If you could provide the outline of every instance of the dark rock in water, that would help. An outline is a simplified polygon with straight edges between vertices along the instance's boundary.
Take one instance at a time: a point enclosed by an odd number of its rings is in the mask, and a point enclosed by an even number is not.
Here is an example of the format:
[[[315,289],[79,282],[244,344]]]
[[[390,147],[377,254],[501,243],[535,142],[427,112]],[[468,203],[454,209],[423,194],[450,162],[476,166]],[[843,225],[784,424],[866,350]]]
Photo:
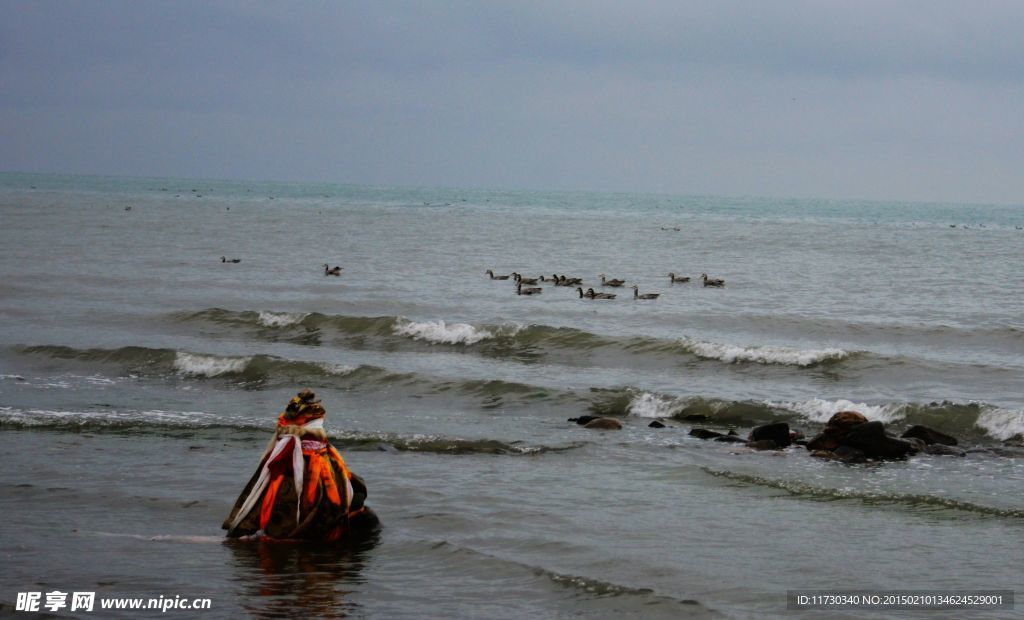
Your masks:
[[[867,461],[867,457],[863,451],[846,445],[840,445],[834,452],[834,458],[839,461],[845,463],[863,463]]]
[[[689,431],[689,435],[705,440],[713,438],[722,437],[723,435],[717,432],[705,429],[698,428],[694,428]]]
[[[755,450],[776,450],[781,448],[773,439],[760,439],[762,440],[751,441],[747,442],[746,446]]]
[[[808,444],[810,440],[804,439],[797,439],[792,442],[796,445],[805,446],[805,448]]]
[[[876,421],[853,426],[842,440],[842,444],[859,449],[869,458],[890,459],[901,459],[918,451],[913,444],[887,435],[882,422]]]
[[[924,440],[914,437],[903,439],[913,445],[917,452],[923,452],[928,445]]]
[[[658,420],[653,420],[648,426],[651,428],[665,428],[666,426],[665,424]]]
[[[955,446],[959,444],[956,438],[933,429],[920,425],[913,425],[902,434],[900,438],[917,438],[922,440],[926,445],[939,444],[950,446]]]
[[[840,444],[838,437],[829,433],[823,432],[806,442],[805,446],[808,450],[815,451],[822,450],[831,451],[836,449]]]
[[[584,428],[590,429],[607,430],[621,430],[622,426],[621,422],[613,418],[602,417],[594,419],[584,424]]]
[[[570,422],[575,422],[580,425],[585,425],[591,421],[598,419],[598,416],[584,415],[577,418],[570,418],[566,420]]]
[[[833,451],[839,446],[846,435],[853,427],[867,422],[866,418],[860,413],[853,411],[841,411],[831,417],[823,430],[806,444],[807,449],[812,451],[821,450]]]
[[[926,445],[923,451],[925,454],[934,455],[945,455],[962,457],[966,456],[966,452],[962,449],[958,447],[938,443]]]
[[[812,457],[830,460],[835,458],[835,454],[831,451],[827,450],[817,450],[811,453]]]
[[[748,441],[737,436],[731,435],[722,435],[713,439],[713,441],[719,442],[732,443],[739,443],[746,444]]]
[[[1004,441],[1002,445],[1013,447],[1020,447],[1024,448],[1024,434],[1018,434]]]
[[[842,431],[838,434],[844,434],[855,426],[868,422],[866,417],[858,412],[854,411],[841,411],[833,415],[826,424],[827,427],[831,427],[838,431]]]
[[[782,422],[755,427],[751,432],[749,437],[752,443],[764,440],[771,440],[779,447],[785,447],[791,444],[790,430],[788,423]]]

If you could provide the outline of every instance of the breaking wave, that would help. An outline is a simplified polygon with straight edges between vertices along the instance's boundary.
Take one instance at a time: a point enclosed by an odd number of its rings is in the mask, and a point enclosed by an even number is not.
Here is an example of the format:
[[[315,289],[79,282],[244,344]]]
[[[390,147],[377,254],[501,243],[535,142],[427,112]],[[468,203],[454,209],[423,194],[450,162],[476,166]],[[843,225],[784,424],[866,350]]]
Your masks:
[[[679,402],[674,399],[668,398],[647,392],[644,392],[630,401],[626,410],[629,415],[648,418],[660,418],[672,416],[680,407]]]
[[[287,327],[299,324],[309,316],[309,313],[295,312],[279,312],[259,311],[257,318],[257,322],[261,325],[268,327]]]
[[[213,377],[225,374],[242,372],[251,361],[253,357],[241,357],[237,358],[195,354],[177,351],[173,365],[178,372],[187,375]]]
[[[274,429],[275,421],[246,418],[228,418],[201,411],[129,410],[76,411],[5,407],[0,407],[0,429],[102,433],[192,438],[198,433],[213,433],[227,441],[264,441]],[[489,455],[528,456],[572,450],[584,446],[584,441],[552,446],[484,438],[463,438],[421,434],[407,435],[383,433],[343,431],[339,433],[328,433],[332,443],[347,450],[371,451],[421,452],[454,455]]]
[[[477,328],[465,323],[447,323],[442,320],[421,322],[401,319],[396,322],[394,330],[396,334],[410,337],[415,340],[422,340],[433,343],[454,345],[458,344],[471,345],[494,337],[494,333],[486,329]]]
[[[389,383],[401,376],[387,373],[381,368],[366,365],[354,366],[328,362],[293,360],[267,355],[233,356],[200,353],[170,349],[154,349],[142,347],[125,347],[114,349],[77,349],[69,347],[44,345],[19,348],[22,353],[76,361],[90,366],[113,367],[119,373],[132,376],[158,376],[209,379],[215,378],[243,383],[274,385],[292,383],[302,378],[314,382],[347,377],[373,379]]]
[[[895,427],[922,424],[959,437],[1003,441],[1024,432],[1024,411],[1012,410],[978,402],[872,403],[817,398],[801,401],[736,400],[662,394],[630,387],[560,388],[487,378],[447,378],[425,374],[397,372],[371,365],[349,366],[332,362],[296,360],[267,355],[225,356],[170,349],[127,347],[115,349],[77,349],[61,346],[17,347],[22,354],[37,355],[83,365],[91,381],[99,381],[111,375],[193,381],[221,381],[248,389],[267,389],[300,385],[380,394],[384,398],[461,398],[484,410],[502,410],[506,408],[545,408],[555,415],[567,417],[586,413],[602,416],[653,418],[670,418],[689,423],[743,428],[776,421],[813,428],[824,423],[838,411],[852,410]],[[11,381],[30,386],[35,381],[22,378]]]
[[[824,363],[842,361],[851,355],[847,352],[837,348],[815,349],[799,349],[776,346],[741,346],[693,340],[685,337],[680,341],[685,349],[702,358],[717,360],[728,363],[750,362],[764,364],[779,364],[806,367]]]
[[[324,335],[351,341],[361,346],[393,347],[414,341],[437,345],[467,347],[486,355],[519,359],[560,353],[574,355],[601,349],[620,352],[625,355],[662,357],[669,360],[686,357],[732,364],[768,364],[806,368],[839,363],[852,357],[853,353],[834,348],[804,349],[780,346],[744,346],[703,341],[690,338],[671,339],[642,336],[606,336],[571,327],[507,324],[495,325],[433,320],[419,321],[397,316],[372,317],[259,311],[235,311],[213,308],[197,312],[174,314],[175,320],[187,322],[212,322],[220,325],[254,329],[257,337],[273,340],[288,340],[306,344],[318,344]]]
[[[981,412],[976,422],[976,426],[982,429],[989,435],[1001,440],[1005,440],[1019,436],[1024,436],[1024,411],[995,408]]]
[[[834,415],[841,411],[855,411],[862,414],[870,421],[893,422],[904,418],[906,414],[906,405],[898,404],[871,405],[864,403],[855,403],[851,401],[842,399],[836,400],[827,400],[815,398],[807,401],[797,402],[769,402],[769,406],[775,406],[795,412],[807,420],[824,424]]]

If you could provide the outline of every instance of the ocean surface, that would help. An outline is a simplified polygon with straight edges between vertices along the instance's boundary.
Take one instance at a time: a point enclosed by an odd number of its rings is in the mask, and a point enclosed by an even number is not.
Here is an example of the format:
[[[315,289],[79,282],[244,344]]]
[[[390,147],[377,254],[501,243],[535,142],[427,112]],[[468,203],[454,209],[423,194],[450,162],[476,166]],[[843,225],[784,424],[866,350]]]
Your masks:
[[[1024,450],[1012,446],[1024,423],[1024,207],[478,190],[6,174],[0,180],[0,606],[12,610],[18,591],[96,591],[98,596],[209,597],[213,607],[201,617],[634,617],[755,618],[807,613],[786,612],[787,589],[1018,589],[1024,584]],[[326,427],[352,469],[363,477],[384,527],[375,538],[344,548],[223,542],[220,524],[255,467],[286,400],[304,386],[316,390],[328,412]],[[840,410],[856,410],[898,435],[910,424],[924,424],[958,437],[966,457],[920,455],[902,462],[849,465],[813,459],[803,447],[761,452],[688,436],[695,426],[747,434],[755,425],[782,420],[810,436]],[[541,295],[519,296],[512,280],[491,280],[494,274],[569,275],[617,299],[582,300],[575,289],[541,282]],[[566,420],[581,415],[611,415],[623,421],[622,431],[590,431]],[[600,273],[661,297],[634,301],[632,289],[601,287]],[[727,281],[721,289],[700,286],[704,273]],[[918,617],[964,617],[964,612],[921,612]],[[325,277],[323,264],[343,266],[341,277]],[[670,271],[693,281],[671,284]]]

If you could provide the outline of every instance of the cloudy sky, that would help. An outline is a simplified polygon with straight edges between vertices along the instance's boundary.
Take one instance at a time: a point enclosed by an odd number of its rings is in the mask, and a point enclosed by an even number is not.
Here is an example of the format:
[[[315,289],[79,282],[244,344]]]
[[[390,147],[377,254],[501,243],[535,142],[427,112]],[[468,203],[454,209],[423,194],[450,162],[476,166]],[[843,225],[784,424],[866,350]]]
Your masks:
[[[773,1],[656,1],[364,2],[160,2],[0,0],[0,170],[149,176],[326,181],[373,184],[659,192],[665,193],[1024,203],[1024,2]]]

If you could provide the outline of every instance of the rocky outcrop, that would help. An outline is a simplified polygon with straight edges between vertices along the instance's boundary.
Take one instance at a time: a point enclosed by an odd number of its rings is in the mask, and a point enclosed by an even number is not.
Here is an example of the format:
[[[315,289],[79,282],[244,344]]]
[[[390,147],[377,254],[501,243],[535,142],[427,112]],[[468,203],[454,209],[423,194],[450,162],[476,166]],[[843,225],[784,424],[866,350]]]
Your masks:
[[[937,443],[926,445],[922,451],[926,454],[944,456],[955,456],[962,457],[966,456],[966,451],[956,446]]]
[[[885,425],[879,421],[868,421],[860,412],[844,411],[832,416],[821,433],[807,443],[806,448],[820,458],[829,458],[848,463],[864,462],[868,460],[898,460],[918,453],[962,455],[963,451],[952,447],[958,442],[955,438],[919,425],[912,427],[900,439],[886,433]]]
[[[921,425],[913,425],[900,436],[905,439],[914,438],[922,440],[926,445],[939,444],[950,446],[955,446],[959,443],[956,438],[925,426]]]
[[[589,429],[608,430],[621,430],[622,426],[621,422],[614,418],[585,415],[577,418],[570,418],[566,421],[574,422]]]
[[[705,440],[710,439],[726,436],[721,433],[701,428],[694,428],[689,431],[689,435]]]
[[[841,445],[855,448],[862,451],[867,458],[878,459],[902,459],[919,451],[912,443],[887,435],[883,422],[875,421],[861,424],[852,427],[841,440]]]
[[[740,443],[744,444],[749,443],[745,439],[733,434],[728,435],[722,435],[714,438],[713,441],[727,443]]]
[[[763,441],[773,441],[777,447],[786,447],[790,445],[791,441],[791,437],[789,425],[784,422],[779,422],[755,427],[751,432],[749,436],[750,443],[757,443]]]
[[[853,411],[843,411],[835,414],[830,418],[822,432],[807,442],[806,446],[808,450],[814,451],[821,450],[833,451],[841,445],[846,435],[853,427],[867,422],[866,418],[860,413]]]
[[[583,426],[588,429],[609,430],[622,430],[622,425],[620,421],[613,418],[601,417],[586,423]]]

